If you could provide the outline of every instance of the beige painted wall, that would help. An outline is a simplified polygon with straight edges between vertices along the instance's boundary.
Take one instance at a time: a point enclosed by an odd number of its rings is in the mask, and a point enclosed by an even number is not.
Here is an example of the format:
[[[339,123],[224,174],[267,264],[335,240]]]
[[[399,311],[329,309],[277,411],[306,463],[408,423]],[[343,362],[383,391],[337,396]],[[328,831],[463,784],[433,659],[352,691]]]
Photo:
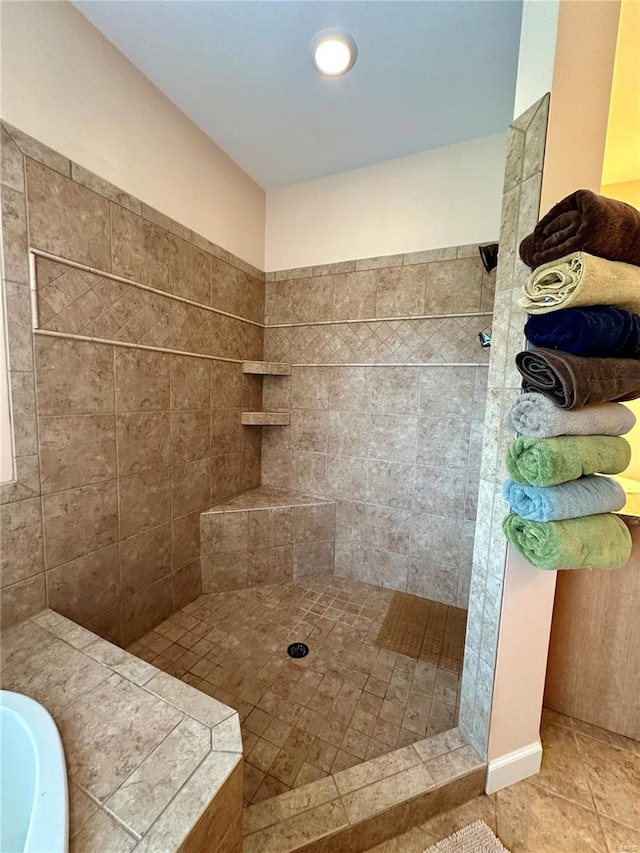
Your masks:
[[[560,8],[549,123],[541,205],[542,216],[558,201],[578,188],[588,188],[600,192],[620,9],[620,0],[597,2],[590,0],[562,0]]]
[[[514,109],[514,119],[520,115],[534,103],[551,90],[552,85],[558,17],[560,0],[528,1],[523,6]]]
[[[267,233],[266,270],[273,270],[329,263],[357,258],[397,254],[433,248],[494,241],[499,231],[501,198],[506,144],[506,132],[428,151],[268,192],[267,197]]]
[[[1,2],[2,46],[1,110],[3,119],[257,267],[264,267],[265,193],[246,173],[201,131],[68,2]]]

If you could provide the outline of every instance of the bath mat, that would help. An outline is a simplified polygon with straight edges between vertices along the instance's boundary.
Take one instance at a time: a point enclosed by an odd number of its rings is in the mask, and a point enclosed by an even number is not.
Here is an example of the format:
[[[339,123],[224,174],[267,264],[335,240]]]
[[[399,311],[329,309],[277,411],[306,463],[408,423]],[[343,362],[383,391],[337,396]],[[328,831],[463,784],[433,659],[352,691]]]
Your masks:
[[[461,829],[425,850],[424,853],[509,853],[485,822],[479,820]]]
[[[376,641],[378,647],[407,656],[414,659],[428,662],[454,672],[460,672],[463,657],[466,622],[466,611],[406,593],[396,592],[393,596]]]

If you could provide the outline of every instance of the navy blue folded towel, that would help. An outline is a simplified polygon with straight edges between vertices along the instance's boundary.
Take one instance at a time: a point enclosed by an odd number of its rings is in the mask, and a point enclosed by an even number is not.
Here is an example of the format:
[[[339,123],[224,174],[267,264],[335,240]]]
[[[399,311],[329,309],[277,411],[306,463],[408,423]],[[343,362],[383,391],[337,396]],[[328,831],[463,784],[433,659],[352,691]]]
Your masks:
[[[534,346],[558,349],[570,353],[582,356],[640,359],[640,315],[612,306],[595,306],[587,308],[569,308],[545,314],[531,316],[525,326],[526,337]]]

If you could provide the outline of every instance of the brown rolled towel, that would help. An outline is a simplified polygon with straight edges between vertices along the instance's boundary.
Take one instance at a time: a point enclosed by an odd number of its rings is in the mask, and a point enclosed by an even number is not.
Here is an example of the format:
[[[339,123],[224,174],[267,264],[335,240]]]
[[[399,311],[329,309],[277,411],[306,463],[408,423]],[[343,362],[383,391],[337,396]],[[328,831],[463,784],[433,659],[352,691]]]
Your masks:
[[[536,391],[550,398],[559,408],[571,410],[610,401],[626,401],[640,397],[640,361],[631,359],[599,358],[581,357],[553,349],[538,348],[520,353],[516,356],[516,365],[523,378],[523,390]]]
[[[582,189],[576,191],[555,205],[537,224],[532,234],[524,238],[520,245],[520,256],[524,263],[533,269],[577,251],[583,251],[602,258],[640,266],[640,212],[629,204],[599,195],[589,190]]]

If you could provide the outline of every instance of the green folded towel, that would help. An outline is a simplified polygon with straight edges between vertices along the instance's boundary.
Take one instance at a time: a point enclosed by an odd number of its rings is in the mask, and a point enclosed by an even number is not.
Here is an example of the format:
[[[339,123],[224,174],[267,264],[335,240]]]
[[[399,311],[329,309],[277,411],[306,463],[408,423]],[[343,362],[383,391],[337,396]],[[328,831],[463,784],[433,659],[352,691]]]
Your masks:
[[[537,486],[551,486],[577,479],[582,476],[598,473],[615,474],[624,471],[629,464],[631,457],[631,447],[625,439],[617,436],[602,436],[596,435],[584,436],[570,435],[547,438],[520,437],[514,440],[508,448],[506,466],[514,481],[521,484],[529,484]]]
[[[618,516],[606,513],[559,521],[539,522],[525,520],[513,512],[503,521],[503,529],[507,539],[525,558],[531,565],[539,569],[618,568],[627,562],[631,553],[631,538],[628,528]]]

